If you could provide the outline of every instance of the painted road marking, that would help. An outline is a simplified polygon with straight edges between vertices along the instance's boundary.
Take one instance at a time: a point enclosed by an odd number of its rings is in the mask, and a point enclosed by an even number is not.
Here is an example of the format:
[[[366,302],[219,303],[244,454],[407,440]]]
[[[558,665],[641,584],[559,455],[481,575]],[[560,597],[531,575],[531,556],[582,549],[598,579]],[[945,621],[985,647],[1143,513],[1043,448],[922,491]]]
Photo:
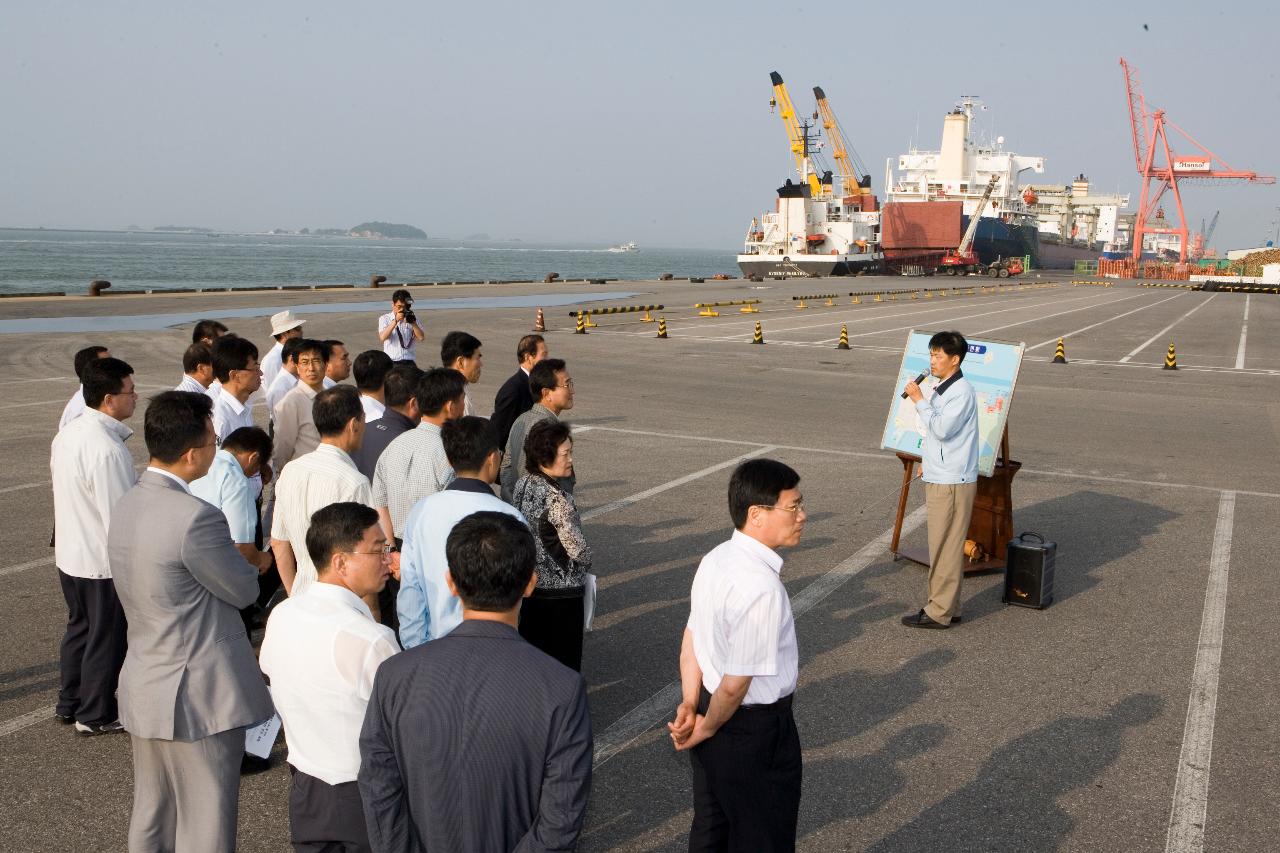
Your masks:
[[[1136,355],[1156,340],[1161,338],[1178,324],[1207,304],[1218,294],[1214,293],[1202,302],[1186,312],[1173,322],[1144,342],[1125,356],[1120,359],[1121,363],[1127,363]]]
[[[1091,309],[1100,305],[1106,306],[1136,298],[1144,294],[1135,294],[1131,296],[1113,300],[1105,303],[1097,303],[1037,317],[975,332],[974,335],[983,335],[1020,325],[1035,322],[1070,313]]]
[[[1219,676],[1227,595],[1236,492],[1223,491],[1220,499],[1196,658],[1166,842],[1166,853],[1199,853],[1203,851]]]
[[[1241,331],[1235,365],[1235,369],[1243,369],[1245,365],[1245,358],[1247,334],[1248,320],[1250,304],[1250,295],[1247,294],[1245,304]]]
[[[1184,295],[1180,293],[1174,295],[1093,324],[1049,339],[1040,343],[1027,347],[1026,353],[1042,347],[1056,343],[1059,338],[1069,338],[1110,322],[1153,307]]]
[[[51,565],[54,563],[54,557],[50,556],[27,562],[0,568],[0,577],[11,575],[26,571],[30,569]]]
[[[55,710],[55,706],[46,706],[4,722],[0,724],[0,738],[7,736],[44,720],[52,718]]]
[[[1015,311],[1045,307],[1045,302],[1036,304],[1018,305],[1000,309],[962,316],[944,318],[949,322]],[[772,335],[815,328],[830,327],[836,321],[829,319],[822,323],[813,323],[802,326],[793,326],[784,328],[770,327],[767,331]],[[849,337],[854,338],[904,330],[919,328],[920,324],[916,323],[911,325],[863,332]],[[952,308],[952,305],[938,307],[891,315],[882,315],[880,319],[903,316],[920,316],[926,313],[931,313]],[[1055,300],[1048,305],[1095,299],[1091,296],[1068,300]],[[748,337],[751,333],[743,332],[726,336],[730,339]],[[830,341],[823,340],[816,343],[834,343],[836,339],[831,337]]]
[[[1163,487],[1206,491],[1221,494],[1222,488],[1203,484],[1148,480],[1023,467],[1020,473],[1097,482],[1105,482],[1148,487]],[[592,430],[656,437],[667,439],[681,439],[744,446],[760,446],[760,442],[701,435],[685,434],[591,425]],[[876,452],[847,450],[778,444],[772,444],[776,450],[803,452],[861,458],[875,459],[886,461],[892,458],[887,451]],[[1248,491],[1236,489],[1234,494],[1265,498],[1280,498],[1280,492]]]
[[[0,488],[0,494],[15,492],[43,486],[51,486],[51,481],[37,481],[39,482],[28,483]]]
[[[677,680],[668,684],[617,720],[595,738],[593,770],[612,758],[654,726],[672,716],[682,697],[681,683]],[[811,583],[791,598],[793,615],[797,619],[870,565],[878,558],[887,556],[893,530],[889,528],[848,558]],[[925,521],[927,507],[921,506],[908,515],[903,521],[902,532],[907,535]]]
[[[590,520],[611,512],[627,507],[653,496],[688,483],[777,449],[774,445],[764,445],[750,452],[726,461],[626,497],[602,505],[583,512],[580,518],[584,521]]]

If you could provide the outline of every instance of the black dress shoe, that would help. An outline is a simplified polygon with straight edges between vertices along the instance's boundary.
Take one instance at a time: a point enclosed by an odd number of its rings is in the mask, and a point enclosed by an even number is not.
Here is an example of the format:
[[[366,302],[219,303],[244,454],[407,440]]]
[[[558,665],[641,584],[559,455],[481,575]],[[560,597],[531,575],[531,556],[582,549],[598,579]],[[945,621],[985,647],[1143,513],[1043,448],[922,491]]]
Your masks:
[[[241,775],[253,775],[267,771],[272,767],[269,758],[263,758],[246,753],[242,757],[241,769],[240,770]]]
[[[70,725],[75,723],[75,718],[74,714],[70,714],[64,715],[55,711],[54,715],[55,719],[59,724],[66,725]]]
[[[949,626],[935,621],[928,616],[922,608],[918,613],[906,616],[901,619],[902,624],[911,627],[927,629],[946,630]]]

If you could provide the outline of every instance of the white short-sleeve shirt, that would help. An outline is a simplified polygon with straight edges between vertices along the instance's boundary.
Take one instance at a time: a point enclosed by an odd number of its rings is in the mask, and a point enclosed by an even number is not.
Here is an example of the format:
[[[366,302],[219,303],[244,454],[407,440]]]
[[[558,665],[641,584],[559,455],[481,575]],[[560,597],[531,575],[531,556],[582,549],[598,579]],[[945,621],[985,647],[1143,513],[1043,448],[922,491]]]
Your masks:
[[[379,333],[395,323],[396,328],[383,343],[383,351],[394,361],[414,361],[415,355],[416,339],[414,335],[413,328],[409,323],[403,322],[396,324],[394,312],[389,312],[380,316],[378,328]]]
[[[392,630],[375,622],[363,601],[349,590],[332,584],[316,582],[276,606],[268,621],[259,660],[262,671],[269,676],[273,702],[283,721],[290,765],[330,785],[355,781],[360,765],[359,736],[378,665],[399,651]]]
[[[753,676],[743,705],[768,705],[794,692],[798,679],[798,650],[790,601],[779,575],[784,561],[775,551],[736,529],[729,541],[720,544],[703,558],[693,580],[688,628],[692,631],[694,650],[706,691],[714,693],[725,675]]]

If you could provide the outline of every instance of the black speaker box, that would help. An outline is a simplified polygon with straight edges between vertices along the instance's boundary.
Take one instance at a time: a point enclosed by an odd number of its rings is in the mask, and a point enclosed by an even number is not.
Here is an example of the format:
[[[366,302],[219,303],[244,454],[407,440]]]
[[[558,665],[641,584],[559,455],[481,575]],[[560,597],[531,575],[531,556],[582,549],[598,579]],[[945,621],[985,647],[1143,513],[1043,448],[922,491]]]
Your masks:
[[[1048,607],[1053,601],[1054,574],[1056,558],[1056,543],[1047,541],[1037,533],[1025,532],[1009,541],[1007,548],[1003,595],[1002,599],[1005,604],[1041,609]]]

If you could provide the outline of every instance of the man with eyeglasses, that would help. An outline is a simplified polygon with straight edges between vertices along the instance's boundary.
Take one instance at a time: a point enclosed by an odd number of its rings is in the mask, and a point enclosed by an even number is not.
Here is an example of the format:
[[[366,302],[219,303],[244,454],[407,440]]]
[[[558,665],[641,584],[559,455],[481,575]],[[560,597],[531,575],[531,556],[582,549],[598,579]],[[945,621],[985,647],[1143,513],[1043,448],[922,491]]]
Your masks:
[[[680,653],[682,701],[669,728],[675,749],[691,753],[694,813],[688,850],[739,853],[794,852],[801,788],[802,758],[791,705],[798,676],[798,652],[790,601],[780,577],[783,561],[776,549],[798,545],[806,520],[799,475],[783,462],[757,458],[740,465],[731,477],[727,497],[735,529],[730,539],[705,555],[693,579],[688,620]]]
[[[500,473],[501,496],[504,501],[511,503],[515,485],[524,472],[524,441],[529,431],[537,422],[547,419],[560,419],[560,414],[574,406],[574,384],[563,359],[546,358],[532,366],[529,376],[529,387],[535,402],[529,410],[517,417],[510,428]],[[572,493],[576,482],[576,473],[557,480],[565,490]]]
[[[399,651],[392,629],[378,624],[364,600],[378,595],[391,576],[390,546],[375,510],[361,503],[337,502],[314,512],[305,535],[306,550],[317,571],[316,582],[277,606],[269,618],[259,658],[261,669],[269,677],[271,696],[282,719],[293,773],[289,796],[290,836],[296,850],[370,850],[362,803],[356,781],[360,766],[359,735],[378,666]]]
[[[299,345],[295,355],[298,382],[273,409],[274,443],[273,469],[280,474],[289,462],[315,449],[321,441],[312,414],[313,405],[317,395],[325,389],[326,370],[330,352],[328,345],[321,341],[307,339]]]
[[[116,591],[107,551],[107,533],[117,503],[134,485],[137,479],[131,454],[125,444],[133,431],[123,423],[133,416],[137,401],[131,366],[117,358],[93,358],[81,371],[86,410],[58,432],[52,443],[50,464],[54,499],[55,537],[55,566],[69,613],[60,651],[60,690],[54,714],[62,724],[74,724],[76,733],[87,736],[121,731],[116,697],[117,681],[126,650],[126,621]]]
[[[261,387],[262,373],[258,361],[258,350],[255,344],[244,338],[229,335],[218,338],[212,345],[214,376],[222,385],[222,392],[215,398],[212,416],[216,436],[219,443],[238,428],[255,426],[252,409],[248,404],[249,397]]]

